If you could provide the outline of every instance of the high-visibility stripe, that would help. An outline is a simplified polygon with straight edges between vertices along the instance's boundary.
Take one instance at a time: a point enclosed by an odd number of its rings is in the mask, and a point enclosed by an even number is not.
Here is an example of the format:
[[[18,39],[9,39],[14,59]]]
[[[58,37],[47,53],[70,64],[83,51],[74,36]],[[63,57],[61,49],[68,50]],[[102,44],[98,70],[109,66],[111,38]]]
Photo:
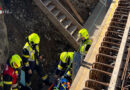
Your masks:
[[[22,55],[23,57],[28,58],[29,58],[29,55]]]
[[[12,84],[12,81],[5,81],[2,83],[10,85]]]
[[[24,63],[27,68],[29,66],[29,62],[25,62],[27,63]]]
[[[24,47],[24,48],[28,50],[29,54],[28,60],[31,61],[35,61],[35,55],[34,57],[35,52],[36,51],[32,49],[28,43],[26,43]]]
[[[14,90],[18,90],[16,87],[15,89],[11,89]]]
[[[49,75],[46,75],[42,77],[42,80],[46,80],[48,76]]]
[[[62,70],[64,68],[60,65],[58,65],[58,70]]]
[[[88,40],[81,45],[80,48],[80,53],[83,54],[87,54],[88,51],[85,50],[87,46],[87,45],[91,45],[92,43],[92,41],[90,39]]]
[[[31,86],[31,82],[27,83],[26,82],[26,86],[29,86],[27,87]]]
[[[71,76],[71,72],[69,70],[67,73],[68,76]]]
[[[64,85],[65,84],[61,84],[62,87],[66,90],[66,89]]]
[[[18,75],[18,71],[16,69],[15,73]]]
[[[37,61],[36,59],[36,65],[40,64],[39,63],[38,59]]]
[[[83,54],[85,53],[85,49],[87,45],[88,44],[84,44],[82,45],[81,45],[80,49],[80,53]]]
[[[3,87],[3,81],[0,81],[0,87]]]

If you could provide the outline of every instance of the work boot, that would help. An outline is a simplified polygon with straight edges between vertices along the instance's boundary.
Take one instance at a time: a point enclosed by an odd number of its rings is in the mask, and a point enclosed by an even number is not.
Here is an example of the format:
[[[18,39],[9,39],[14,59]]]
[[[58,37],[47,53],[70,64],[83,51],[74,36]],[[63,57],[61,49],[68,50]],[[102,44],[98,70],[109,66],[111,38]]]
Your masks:
[[[31,86],[31,82],[27,83],[26,84],[25,90],[32,90]]]
[[[28,87],[26,86],[21,90],[32,90],[32,89],[29,85]]]
[[[49,78],[48,75],[46,75],[42,77],[42,81],[43,85],[45,84],[49,86],[52,84],[49,82]]]
[[[42,83],[48,86],[50,86],[52,83],[51,84],[48,77],[46,80],[41,80],[44,82]]]

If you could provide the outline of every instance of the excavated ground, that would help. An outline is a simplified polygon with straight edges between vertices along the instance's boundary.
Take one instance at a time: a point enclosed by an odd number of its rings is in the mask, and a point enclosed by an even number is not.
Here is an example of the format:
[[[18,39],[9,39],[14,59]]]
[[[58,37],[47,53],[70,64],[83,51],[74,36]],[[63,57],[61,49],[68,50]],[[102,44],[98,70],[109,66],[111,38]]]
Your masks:
[[[69,44],[65,38],[58,32],[55,26],[51,23],[47,17],[35,4],[32,0],[4,0],[9,2],[5,2],[5,5],[9,7],[8,9],[13,13],[11,14],[5,14],[5,22],[7,26],[8,37],[9,43],[9,54],[17,53],[21,55],[22,55],[22,49],[25,43],[25,37],[29,35],[30,33],[35,32],[39,34],[41,39],[40,48],[41,55],[43,55],[44,56],[46,60],[44,63],[44,71],[49,73],[52,77],[52,75],[54,72],[59,61],[59,54],[63,51],[74,51],[74,50]],[[98,0],[71,0],[72,3],[83,19],[86,20],[91,12],[95,6],[97,4]],[[35,83],[39,82],[36,74],[33,79],[34,83],[33,81],[32,87],[33,85],[33,90],[39,90],[38,86],[39,85]],[[61,0],[65,7],[71,12],[72,12],[65,3],[64,0]],[[42,89],[44,90],[48,88],[46,87]],[[75,18],[74,14],[73,15]]]
[[[70,0],[70,2],[71,2],[73,6],[79,14],[84,21],[86,21],[91,14],[95,7],[99,1],[100,0]],[[71,13],[73,16],[74,17],[78,20],[77,18],[69,7],[68,4],[67,5],[65,0],[60,0],[60,1],[66,9],[70,12],[71,12]]]

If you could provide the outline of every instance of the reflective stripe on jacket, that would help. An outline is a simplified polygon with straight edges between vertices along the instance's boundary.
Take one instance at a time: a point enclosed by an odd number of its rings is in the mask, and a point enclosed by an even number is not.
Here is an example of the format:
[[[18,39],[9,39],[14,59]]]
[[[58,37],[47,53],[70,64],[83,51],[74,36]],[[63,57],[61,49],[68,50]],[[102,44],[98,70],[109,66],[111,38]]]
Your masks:
[[[87,54],[88,51],[86,51],[87,46],[90,45],[91,45],[92,41],[89,39],[87,40],[81,44],[80,49],[80,53],[83,54]]]
[[[8,75],[12,77],[12,81],[5,81],[4,79],[4,84],[8,84],[6,85],[11,84],[16,84],[17,82],[18,77],[18,73],[16,73],[16,72],[13,68],[6,64],[4,68],[3,75]]]
[[[29,42],[27,42],[24,47],[24,49],[27,49],[29,53],[29,56],[25,55],[22,56],[29,59],[27,60],[29,61],[35,61],[36,57],[35,56],[36,51],[32,49],[30,45],[27,43]],[[39,46],[37,44],[36,49],[38,52],[39,55]]]
[[[66,70],[68,68],[67,72],[66,73],[68,73],[69,74],[69,76],[72,75],[69,72],[71,72],[72,69],[72,63],[73,61],[72,60],[73,60],[73,55],[74,55],[74,52],[67,52],[67,56],[65,55],[65,59],[64,58],[62,58],[63,60],[60,60],[60,63],[58,65],[57,75],[59,73],[59,71],[63,70],[63,69]],[[68,71],[70,71],[68,72]],[[64,56],[63,57],[64,57]]]

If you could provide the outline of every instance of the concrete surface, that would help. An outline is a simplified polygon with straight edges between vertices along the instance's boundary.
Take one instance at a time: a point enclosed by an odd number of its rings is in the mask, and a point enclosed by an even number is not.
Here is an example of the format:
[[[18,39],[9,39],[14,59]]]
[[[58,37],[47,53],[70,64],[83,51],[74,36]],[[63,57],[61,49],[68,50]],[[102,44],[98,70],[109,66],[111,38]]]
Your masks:
[[[94,33],[94,31],[98,29],[99,27],[100,29],[100,25],[101,25],[108,10],[108,6],[110,5],[106,6],[101,2],[99,2],[92,13],[88,19],[85,23],[84,26],[88,31],[91,37]]]

